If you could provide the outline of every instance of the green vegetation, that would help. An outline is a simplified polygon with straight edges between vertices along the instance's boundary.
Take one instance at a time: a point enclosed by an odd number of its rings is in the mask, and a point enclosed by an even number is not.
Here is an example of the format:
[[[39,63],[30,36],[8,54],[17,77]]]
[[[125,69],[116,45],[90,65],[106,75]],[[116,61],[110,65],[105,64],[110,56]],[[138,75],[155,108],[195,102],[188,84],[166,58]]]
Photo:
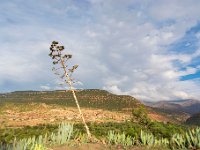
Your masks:
[[[173,135],[172,139],[171,140],[171,147],[178,149],[200,149],[200,128],[197,128],[189,130],[183,134],[177,134]]]
[[[134,121],[144,124],[146,124],[146,126],[149,122],[150,124],[150,119],[148,118],[147,111],[143,105],[141,105],[137,107],[132,110],[133,120]]]
[[[12,141],[13,142],[8,144],[2,143],[0,146],[0,150],[2,149],[13,150],[45,150],[47,149],[46,146],[59,145],[64,144],[69,142],[72,136],[73,130],[73,125],[69,124],[61,123],[58,127],[58,129],[56,133],[46,134],[44,136],[42,135],[37,136],[39,137],[34,136],[21,139],[16,138]]]
[[[128,136],[130,135],[126,136],[125,133],[119,134],[120,133],[116,133],[113,131],[109,131],[108,133],[107,140],[108,138],[108,143],[110,144],[119,145],[123,145],[125,147],[129,146],[133,146],[135,143],[136,142],[134,137]]]
[[[200,148],[200,128],[185,130],[181,133],[175,133],[170,136],[172,137],[167,137],[159,136],[154,134],[149,130],[144,128],[139,131],[139,135],[137,132],[134,132],[130,135],[124,131],[117,127],[117,125],[107,124],[107,129],[103,129],[96,132],[90,123],[90,128],[93,129],[93,133],[99,134],[99,132],[104,134],[101,136],[95,136],[98,140],[95,142],[104,140],[108,145],[118,145],[127,148],[134,146],[142,146],[159,147],[163,147],[163,149],[196,149]],[[7,148],[8,150],[12,149],[29,150],[38,150],[39,148],[43,150],[54,145],[68,144],[73,143],[87,143],[91,142],[87,138],[86,134],[80,132],[83,130],[79,130],[78,125],[75,125],[63,123],[58,125],[56,129],[52,132],[37,136],[33,135],[24,137],[21,139],[17,137],[13,138],[9,143],[1,142],[1,148]],[[124,124],[119,125],[123,128],[126,125]],[[106,130],[111,128],[116,130]],[[84,130],[83,124],[78,124],[83,126],[82,127]],[[95,128],[99,127],[99,125]]]
[[[51,144],[55,145],[57,144],[61,145],[65,143],[69,142],[70,138],[72,137],[73,129],[73,125],[62,123],[58,126],[58,131],[55,133],[51,133],[50,137],[51,143]]]
[[[140,139],[139,139],[142,145],[156,146],[157,145],[167,147],[169,144],[169,139],[161,137],[162,138],[157,138],[151,133],[146,133],[141,130],[140,137]]]
[[[0,142],[5,143],[11,143],[15,138],[20,139],[26,138],[34,136],[37,137],[41,135],[44,135],[49,134],[53,132],[56,132],[58,128],[58,126],[56,125],[41,125],[39,126],[35,126],[31,127],[29,126],[22,128],[12,128],[0,129]]]
[[[142,130],[153,133],[156,137],[160,138],[162,137],[166,138],[170,138],[176,133],[184,133],[185,130],[186,132],[186,128],[187,127],[178,125],[170,124],[171,123],[166,124],[159,122],[150,122],[148,126],[144,124],[140,124],[128,121],[129,122],[115,123],[117,122],[98,123],[90,123],[88,124],[91,130],[91,133],[97,137],[102,137],[107,135],[107,131],[111,130],[120,133],[124,133],[131,136],[137,137],[140,135],[140,131]],[[74,128],[78,130],[79,132],[84,133],[84,129],[82,125],[80,124],[74,124]]]
[[[129,122],[115,123],[117,122],[97,123],[88,123],[88,125],[91,130],[92,135],[93,135],[98,138],[104,137],[107,136],[108,131],[113,131],[119,133],[124,133],[126,136],[139,137],[141,129],[142,130],[146,132],[150,132],[153,133],[156,137],[160,138],[162,137],[166,138],[170,138],[174,135],[172,134],[178,133],[183,134],[186,130],[186,128],[182,126],[171,124],[166,124],[159,122],[150,122],[148,126],[128,121]],[[39,126],[30,127],[30,126],[22,128],[14,128],[0,129],[0,141],[3,142],[9,143],[17,137],[19,139],[27,138],[33,136],[39,137],[37,136],[42,135],[48,134],[49,136],[53,131],[54,133],[58,131],[58,125],[41,125]],[[83,124],[79,123],[78,124],[74,124],[74,131],[77,133],[85,134],[85,130]]]

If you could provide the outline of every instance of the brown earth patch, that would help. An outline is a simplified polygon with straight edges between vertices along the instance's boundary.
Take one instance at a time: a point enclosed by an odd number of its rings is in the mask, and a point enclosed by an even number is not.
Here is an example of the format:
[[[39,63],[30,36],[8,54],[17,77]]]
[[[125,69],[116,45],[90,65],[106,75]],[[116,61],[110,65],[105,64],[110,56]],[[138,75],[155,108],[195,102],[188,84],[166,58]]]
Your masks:
[[[148,115],[150,119],[161,122],[170,122],[170,119],[162,115],[155,113],[151,112],[153,113],[149,113]]]
[[[112,146],[106,145],[99,143],[95,144],[87,143],[89,144],[84,144],[77,146],[61,146],[51,149],[54,150],[126,150],[124,149],[131,150],[168,150],[167,148],[157,147],[143,147],[137,146],[129,148],[124,148],[121,146]]]

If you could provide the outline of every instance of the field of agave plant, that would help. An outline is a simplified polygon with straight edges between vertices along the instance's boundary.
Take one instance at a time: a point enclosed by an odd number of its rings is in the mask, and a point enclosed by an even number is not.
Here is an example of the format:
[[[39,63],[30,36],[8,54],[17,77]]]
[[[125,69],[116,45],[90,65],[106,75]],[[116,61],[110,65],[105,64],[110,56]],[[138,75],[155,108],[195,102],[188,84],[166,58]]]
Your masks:
[[[165,138],[157,138],[151,133],[147,133],[141,130],[141,131],[140,135],[138,139],[134,137],[127,136],[123,133],[121,134],[110,131],[108,134],[108,143],[111,144],[123,145],[124,147],[136,145],[142,145],[155,146],[159,146],[171,149],[179,149],[183,150],[192,149],[199,149],[200,147],[200,128],[197,128],[189,130],[183,134],[174,134],[172,138],[169,139]]]
[[[37,137],[33,136],[33,137],[26,138],[18,140],[15,138],[13,142],[9,144],[5,144],[3,142],[0,146],[0,150],[37,150],[43,150],[47,149],[47,144],[48,146],[57,145],[61,145],[66,143],[69,142],[72,136],[73,130],[73,124],[71,124],[61,123],[58,128],[57,132],[56,133],[52,132],[50,135],[44,134],[46,135],[40,135]]]
[[[198,128],[190,129],[181,134],[179,133],[174,134],[171,138],[156,137],[154,134],[141,130],[139,135],[137,136],[130,136],[123,132],[124,133],[118,133],[120,132],[110,130],[105,137],[101,137],[101,139],[93,138],[97,141],[95,142],[105,141],[106,145],[117,146],[115,145],[121,146],[126,149],[136,146],[147,146],[152,147],[157,146],[169,149],[182,149],[180,150],[189,149],[199,149],[200,147],[200,128],[196,127]],[[42,135],[29,137],[29,138],[18,139],[16,138],[10,143],[4,144],[6,143],[1,143],[0,148],[0,150],[46,150],[51,147],[53,146],[65,144],[71,145],[69,144],[72,143],[76,142],[83,143],[87,143],[91,141],[87,138],[86,134],[82,134],[74,131],[74,124],[62,123],[58,126],[58,130],[49,134]]]

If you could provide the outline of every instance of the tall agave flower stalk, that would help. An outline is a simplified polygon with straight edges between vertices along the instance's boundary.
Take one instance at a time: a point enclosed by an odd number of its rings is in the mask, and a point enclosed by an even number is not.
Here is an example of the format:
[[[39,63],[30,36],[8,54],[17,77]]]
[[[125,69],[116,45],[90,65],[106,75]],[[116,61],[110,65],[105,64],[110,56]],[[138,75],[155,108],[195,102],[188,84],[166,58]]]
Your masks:
[[[72,58],[72,55],[70,54],[63,54],[64,46],[60,46],[58,42],[57,41],[53,41],[50,48],[50,52],[49,56],[52,58],[54,66],[55,65],[59,65],[59,63],[61,67],[53,67],[52,69],[56,75],[59,75],[61,79],[63,79],[68,86],[72,93],[76,104],[80,115],[82,119],[82,121],[85,127],[88,137],[89,138],[91,138],[91,134],[87,125],[83,114],[80,108],[80,106],[77,98],[75,93],[73,85],[74,81],[72,78],[72,75],[74,71],[78,68],[78,65],[74,65],[73,67],[68,69],[67,61]]]

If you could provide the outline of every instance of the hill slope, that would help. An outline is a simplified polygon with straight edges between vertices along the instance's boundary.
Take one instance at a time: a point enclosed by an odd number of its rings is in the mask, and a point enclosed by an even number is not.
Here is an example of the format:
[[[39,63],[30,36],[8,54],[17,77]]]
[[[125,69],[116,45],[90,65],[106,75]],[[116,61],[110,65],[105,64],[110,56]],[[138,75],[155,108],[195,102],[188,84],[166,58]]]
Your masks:
[[[90,108],[94,108],[110,110],[114,110],[119,111],[128,109],[132,109],[137,106],[142,105],[138,100],[133,97],[129,96],[121,95],[115,95],[103,90],[100,90],[93,89],[89,90],[77,90],[76,93],[81,107]],[[57,104],[66,106],[71,107],[76,107],[72,94],[69,90],[68,92],[62,91],[47,91],[43,92],[35,91],[24,91],[22,92],[15,92],[4,94],[0,94],[0,104],[11,102],[14,103],[26,103],[39,102],[49,104]]]
[[[186,124],[191,125],[198,125],[199,127],[200,123],[200,113],[198,113],[191,116],[191,117],[186,120]]]

